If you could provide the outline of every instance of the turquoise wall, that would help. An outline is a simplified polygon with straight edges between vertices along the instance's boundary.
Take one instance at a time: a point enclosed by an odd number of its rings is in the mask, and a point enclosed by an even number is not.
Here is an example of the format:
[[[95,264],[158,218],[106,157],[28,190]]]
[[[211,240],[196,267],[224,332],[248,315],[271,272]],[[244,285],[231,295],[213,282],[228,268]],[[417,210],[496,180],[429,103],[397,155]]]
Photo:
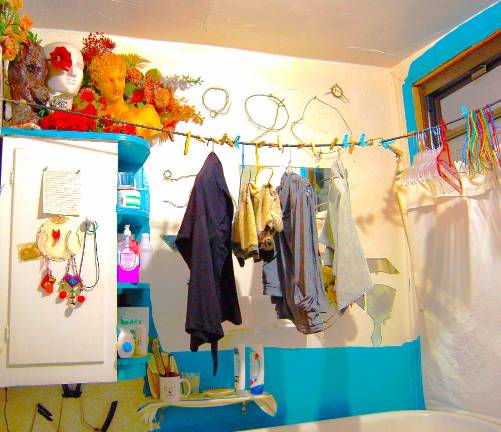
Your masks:
[[[297,349],[279,348],[265,348],[265,389],[275,396],[279,407],[277,417],[271,417],[263,413],[255,404],[251,403],[246,414],[242,414],[240,405],[202,409],[170,408],[161,410],[158,415],[162,425],[161,431],[183,431],[225,432],[295,423],[393,410],[424,409],[420,358],[420,341],[416,339],[400,346],[368,347],[304,348]],[[202,379],[201,388],[233,387],[233,354],[229,349],[219,353],[219,372],[215,378],[211,373],[212,364],[209,352],[183,352],[175,353],[180,370],[190,372],[201,372]]]
[[[442,38],[438,42],[419,57],[411,64],[408,75],[403,85],[403,93],[407,130],[409,132],[417,130],[415,115],[415,107],[412,92],[412,87],[415,83],[455,57],[470,47],[479,43],[497,31],[501,29],[501,1],[498,1],[492,6],[455,29]],[[410,157],[412,161],[417,149],[412,140],[409,140]]]

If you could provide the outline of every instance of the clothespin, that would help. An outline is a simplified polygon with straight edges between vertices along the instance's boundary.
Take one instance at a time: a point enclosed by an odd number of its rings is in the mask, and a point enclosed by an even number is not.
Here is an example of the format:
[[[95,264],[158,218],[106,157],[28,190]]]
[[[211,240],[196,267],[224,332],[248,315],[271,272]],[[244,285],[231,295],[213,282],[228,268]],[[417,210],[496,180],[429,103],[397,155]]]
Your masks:
[[[309,143],[311,144],[312,151],[314,156],[316,157],[318,153],[316,146],[314,143],[314,142]]]
[[[227,144],[231,147],[233,148],[233,143],[226,133],[225,133],[221,139],[220,141],[221,145]]]
[[[331,141],[330,148],[328,149],[332,150],[333,150],[333,149],[337,144],[339,140],[336,136],[332,142]]]
[[[379,144],[384,148],[387,150],[392,151],[391,144],[392,144],[396,141],[394,140],[381,140]]]
[[[259,143],[256,143],[255,146],[255,158],[256,166],[258,167],[260,166],[259,159]]]
[[[256,145],[258,146],[256,147],[260,147],[259,148],[265,145],[267,143],[264,141],[259,141]]]
[[[360,137],[358,145],[362,147],[368,146],[369,144],[369,143],[365,141],[366,134],[364,133],[362,133]]]
[[[281,150],[282,154],[284,149],[283,146],[280,141],[280,137],[281,136],[277,135],[277,146],[280,152]]]
[[[342,147],[344,148],[348,148],[350,145],[349,141],[348,138],[349,140],[349,135],[347,134],[345,134],[343,138]]]
[[[234,148],[239,149],[240,147],[239,140],[240,142],[240,137],[238,134],[233,141],[233,144]]]
[[[191,131],[188,131],[187,136],[186,134],[186,139],[184,149],[184,154],[185,156],[188,155],[189,148],[191,139]]]
[[[352,154],[355,146],[355,142],[351,141],[350,144],[349,150],[349,154]]]

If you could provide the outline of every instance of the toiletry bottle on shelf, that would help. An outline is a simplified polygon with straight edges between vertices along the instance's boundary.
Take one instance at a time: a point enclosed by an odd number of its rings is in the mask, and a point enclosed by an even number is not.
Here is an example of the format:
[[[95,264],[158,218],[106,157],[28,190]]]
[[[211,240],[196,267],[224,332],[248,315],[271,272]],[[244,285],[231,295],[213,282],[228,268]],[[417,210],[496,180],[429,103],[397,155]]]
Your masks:
[[[140,248],[140,256],[141,278],[142,281],[149,281],[151,274],[151,263],[153,255],[153,249],[150,242],[150,233],[144,233],[141,235]]]
[[[117,270],[118,282],[127,283],[139,283],[139,249],[136,241],[132,239],[132,235],[129,225],[125,225],[123,236],[123,241],[118,246],[118,257]]]
[[[133,356],[135,348],[134,338],[131,332],[127,329],[122,327],[119,329],[119,333],[117,341],[117,348],[118,354],[120,358],[129,358]]]
[[[264,390],[264,355],[263,344],[253,345],[252,344],[250,352],[250,379],[249,381],[251,394],[262,394]]]
[[[239,344],[234,350],[234,384],[237,395],[242,396],[245,392],[245,387],[246,381],[245,372],[246,368],[245,356],[245,345]]]

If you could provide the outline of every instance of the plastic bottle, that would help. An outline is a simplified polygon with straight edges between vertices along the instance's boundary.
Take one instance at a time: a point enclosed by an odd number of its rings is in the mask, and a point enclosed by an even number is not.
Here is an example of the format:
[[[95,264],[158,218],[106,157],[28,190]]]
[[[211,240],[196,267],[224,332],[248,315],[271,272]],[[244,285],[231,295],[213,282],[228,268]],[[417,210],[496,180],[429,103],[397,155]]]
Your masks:
[[[245,347],[243,344],[239,344],[234,350],[234,383],[237,395],[243,395],[245,392],[246,379],[245,374]]]
[[[133,335],[132,335],[131,331],[125,328],[121,327],[119,331],[117,342],[117,348],[118,354],[120,358],[129,358],[133,356],[135,348],[135,344]]]
[[[153,250],[152,246],[150,242],[150,233],[143,233],[141,237],[140,246],[140,258],[141,276],[141,280],[148,281],[150,277],[151,271],[151,265],[153,254]]]
[[[131,249],[132,234],[130,229],[130,225],[125,225],[123,236],[123,241],[118,246],[118,255],[117,272],[118,282],[127,283],[139,283],[139,254]]]
[[[249,381],[251,394],[262,394],[264,390],[264,355],[263,344],[253,345],[252,344],[250,352],[250,379]]]

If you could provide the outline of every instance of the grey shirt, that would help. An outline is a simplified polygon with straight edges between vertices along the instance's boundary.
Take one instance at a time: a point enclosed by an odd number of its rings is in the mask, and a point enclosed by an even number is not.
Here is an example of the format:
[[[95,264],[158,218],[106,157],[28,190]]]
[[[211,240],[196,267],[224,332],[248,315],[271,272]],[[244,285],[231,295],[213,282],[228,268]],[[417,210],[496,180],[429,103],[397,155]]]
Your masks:
[[[294,173],[285,173],[277,190],[279,194],[283,220],[283,231],[275,235],[276,258],[263,266],[263,279],[264,293],[272,296],[272,301],[276,306],[278,317],[291,319],[300,332],[307,334],[323,331],[323,315],[327,310],[327,303],[323,284],[316,223],[316,196],[310,183],[302,177]]]

